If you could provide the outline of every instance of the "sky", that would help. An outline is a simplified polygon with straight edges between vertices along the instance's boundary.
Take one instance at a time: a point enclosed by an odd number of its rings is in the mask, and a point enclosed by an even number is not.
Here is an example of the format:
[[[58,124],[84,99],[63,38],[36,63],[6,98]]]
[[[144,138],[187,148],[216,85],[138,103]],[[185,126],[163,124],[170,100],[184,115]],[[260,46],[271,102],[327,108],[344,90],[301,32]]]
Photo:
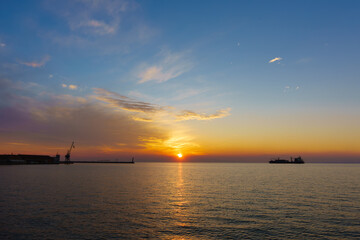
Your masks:
[[[181,1],[74,0],[70,1],[0,1],[0,153],[59,154],[64,156],[72,141],[76,143],[72,155],[72,160],[125,160],[134,156],[137,161],[176,161],[265,162],[274,157],[302,156],[307,162],[360,162],[360,30],[360,1]]]

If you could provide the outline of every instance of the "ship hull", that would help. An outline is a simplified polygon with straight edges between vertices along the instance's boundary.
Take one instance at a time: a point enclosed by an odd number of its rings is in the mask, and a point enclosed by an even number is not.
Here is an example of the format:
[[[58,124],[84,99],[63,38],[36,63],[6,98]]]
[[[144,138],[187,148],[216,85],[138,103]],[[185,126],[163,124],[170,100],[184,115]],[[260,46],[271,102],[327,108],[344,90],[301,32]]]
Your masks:
[[[299,157],[293,159],[292,157],[290,161],[289,160],[277,158],[278,159],[273,159],[268,162],[271,164],[304,164],[304,163],[303,159],[299,156]]]
[[[271,161],[268,163],[273,164],[304,164],[304,162],[277,162]]]

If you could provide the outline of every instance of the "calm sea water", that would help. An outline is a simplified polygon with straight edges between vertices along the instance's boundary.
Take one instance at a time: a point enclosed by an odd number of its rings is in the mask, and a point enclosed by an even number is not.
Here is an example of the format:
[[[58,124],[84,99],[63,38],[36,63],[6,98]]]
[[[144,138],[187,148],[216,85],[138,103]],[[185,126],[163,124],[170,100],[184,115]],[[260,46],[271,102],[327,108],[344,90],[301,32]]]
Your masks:
[[[0,166],[0,239],[143,239],[147,238],[160,239],[360,239],[360,164],[320,164],[286,165],[226,163],[137,163],[133,165],[99,164],[46,165]]]

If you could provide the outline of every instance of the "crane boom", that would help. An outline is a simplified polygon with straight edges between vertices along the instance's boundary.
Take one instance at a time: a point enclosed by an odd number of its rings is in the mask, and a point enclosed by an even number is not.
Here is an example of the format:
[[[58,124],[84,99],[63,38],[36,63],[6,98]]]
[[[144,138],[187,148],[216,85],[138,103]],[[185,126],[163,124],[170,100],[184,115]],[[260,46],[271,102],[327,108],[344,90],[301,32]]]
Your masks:
[[[71,151],[74,147],[75,149],[74,142],[75,141],[73,141],[69,150],[68,150],[66,155],[65,156],[65,163],[70,163],[70,157]]]
[[[73,147],[74,148],[75,148],[74,143],[74,141],[73,141],[69,150],[68,149],[68,154],[70,154]]]

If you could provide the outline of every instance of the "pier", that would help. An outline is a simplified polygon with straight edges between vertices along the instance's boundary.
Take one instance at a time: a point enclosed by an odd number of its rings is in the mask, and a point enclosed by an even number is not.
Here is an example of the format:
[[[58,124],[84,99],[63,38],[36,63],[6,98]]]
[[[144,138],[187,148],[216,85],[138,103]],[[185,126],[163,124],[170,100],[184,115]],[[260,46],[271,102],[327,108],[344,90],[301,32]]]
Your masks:
[[[90,163],[94,164],[98,163],[96,164],[103,163],[122,164],[133,164],[136,162],[132,161],[127,162],[113,161],[72,161],[72,163]]]

